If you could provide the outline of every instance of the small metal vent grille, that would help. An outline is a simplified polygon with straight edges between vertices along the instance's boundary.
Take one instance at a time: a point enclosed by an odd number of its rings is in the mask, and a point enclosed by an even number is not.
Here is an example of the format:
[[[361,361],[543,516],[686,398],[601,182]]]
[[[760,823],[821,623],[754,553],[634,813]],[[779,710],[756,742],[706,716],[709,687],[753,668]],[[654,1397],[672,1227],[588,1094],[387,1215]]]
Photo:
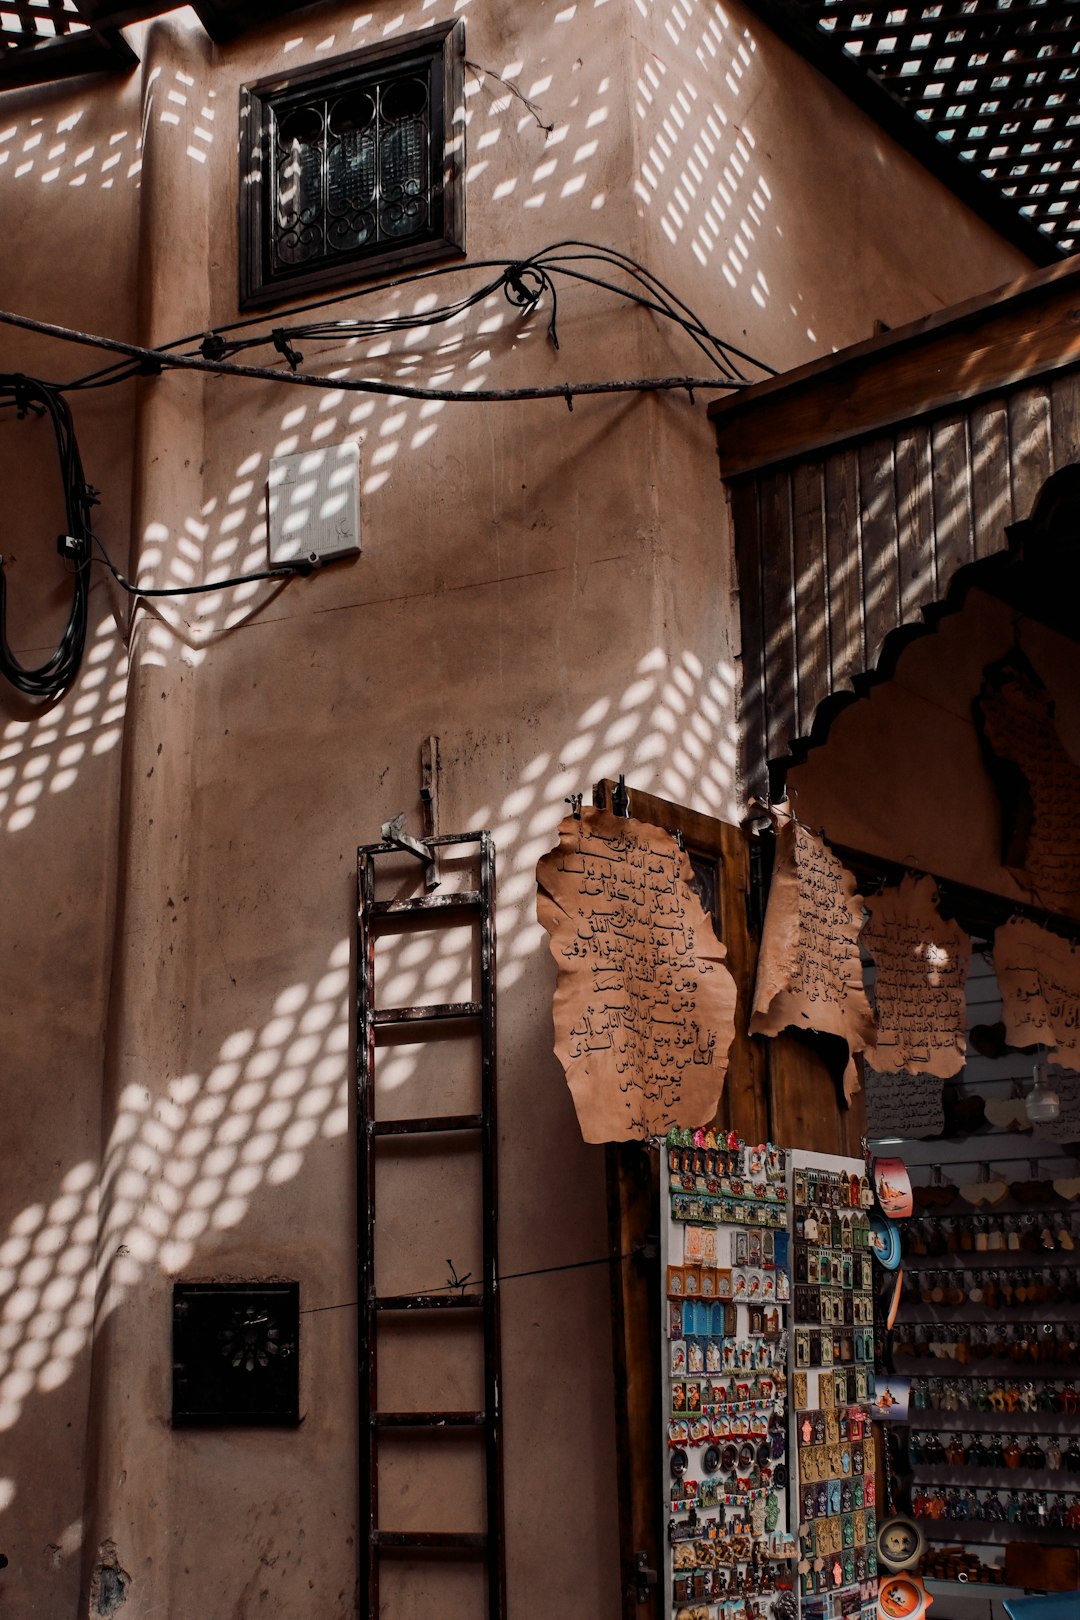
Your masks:
[[[957,159],[990,185],[1022,221],[1039,228],[1061,253],[1080,249],[1080,5],[1064,0],[921,0],[915,4],[844,0],[750,0],[763,16],[830,71],[828,56],[846,57]]]

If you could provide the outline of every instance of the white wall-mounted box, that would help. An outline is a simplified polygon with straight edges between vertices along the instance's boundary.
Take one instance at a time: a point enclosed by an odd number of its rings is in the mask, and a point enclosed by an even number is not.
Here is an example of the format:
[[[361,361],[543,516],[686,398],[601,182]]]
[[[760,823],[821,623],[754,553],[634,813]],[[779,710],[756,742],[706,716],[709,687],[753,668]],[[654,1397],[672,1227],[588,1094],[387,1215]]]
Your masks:
[[[330,446],[321,446],[270,460],[267,484],[267,513],[269,566],[278,567],[304,560],[317,564],[360,552],[359,447],[354,441]]]

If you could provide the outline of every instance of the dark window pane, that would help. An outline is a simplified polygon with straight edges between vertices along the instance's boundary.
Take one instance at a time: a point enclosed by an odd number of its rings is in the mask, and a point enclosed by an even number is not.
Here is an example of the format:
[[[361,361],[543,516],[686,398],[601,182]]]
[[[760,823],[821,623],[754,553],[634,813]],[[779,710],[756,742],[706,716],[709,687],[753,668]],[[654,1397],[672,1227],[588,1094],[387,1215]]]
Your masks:
[[[323,253],[322,211],[323,119],[318,109],[306,106],[292,109],[280,120],[277,131],[274,250],[276,259],[286,265],[303,264]]]
[[[291,110],[283,116],[278,126],[277,136],[280,147],[287,152],[295,145],[310,146],[318,145],[322,137],[323,123],[322,115],[316,107],[302,106]]]
[[[345,136],[372,129],[375,121],[375,105],[371,95],[367,91],[359,90],[342,96],[331,106],[328,119],[331,136]]]
[[[423,118],[427,108],[427,86],[423,79],[414,77],[400,80],[387,86],[382,95],[382,115],[388,122],[413,121]]]
[[[385,89],[381,97],[380,160],[380,228],[383,235],[401,239],[422,230],[427,224],[427,197],[429,169],[426,85],[422,80],[412,78],[398,81]]]
[[[327,178],[327,249],[332,252],[352,252],[373,240],[376,230],[374,210],[376,167],[375,102],[367,91],[356,91],[339,98],[331,108],[328,121]]]

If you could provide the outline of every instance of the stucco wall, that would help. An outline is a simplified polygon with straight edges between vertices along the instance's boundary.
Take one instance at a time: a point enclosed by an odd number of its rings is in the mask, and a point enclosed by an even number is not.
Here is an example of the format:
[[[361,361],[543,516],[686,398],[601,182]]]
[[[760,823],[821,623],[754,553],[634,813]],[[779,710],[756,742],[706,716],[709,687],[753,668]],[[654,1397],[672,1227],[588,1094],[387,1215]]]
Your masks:
[[[895,327],[1024,273],[1032,266],[831,84],[742,5],[643,0],[629,7],[633,44],[634,188],[652,268],[668,279],[731,340],[782,372],[872,335],[876,319]]]
[[[85,1611],[90,1569],[112,1541],[133,1613],[301,1617],[351,1615],[356,1574],[351,1078],[353,852],[400,808],[416,819],[420,739],[441,737],[443,827],[494,829],[500,869],[501,1264],[508,1274],[600,1256],[606,1246],[602,1154],[582,1144],[550,1045],[551,962],[533,915],[533,872],[570,794],[609,774],[719,814],[734,815],[735,625],[721,491],[702,397],[436,407],[174,375],[72,399],[89,478],[103,490],[100,527],[117,560],[156,585],[261,567],[266,459],[276,452],[357,436],[362,446],[363,557],[307,580],[131,610],[111,585],[95,587],[92,652],[70,697],[37,718],[5,692],[3,856],[7,959],[3,1093],[14,1142],[4,1180],[5,1356],[0,1597],[29,1620]],[[470,61],[520,85],[552,132],[490,74],[467,72],[469,257],[515,256],[573,236],[621,246],[658,271],[719,330],[780,366],[1008,278],[1020,261],[738,9],[620,1],[580,6],[462,4]],[[132,78],[4,97],[0,170],[11,306],[69,324],[157,341],[235,318],[237,97],[241,82],[425,25],[435,8],[377,2],[368,12],[333,5],[215,53],[187,14],[137,31],[143,65]],[[619,1606],[607,1279],[601,1267],[507,1282],[503,1299],[509,1585],[513,1615],[611,1620]],[[299,1277],[303,1427],[289,1433],[172,1433],[168,1302],[173,1277]],[[495,386],[701,369],[702,357],[643,317],[586,288],[562,294],[559,354],[499,296],[459,324],[370,359],[307,345],[307,363],[386,369],[415,353],[417,378]],[[651,75],[674,104],[722,111],[697,202],[712,221],[709,246],[648,188],[672,115]],[[477,1269],[468,1228],[386,1210],[386,1256],[404,1286],[442,1281],[446,1235],[459,1272]],[[47,598],[11,615],[15,647],[45,643],[62,610],[54,524],[21,492],[22,571]],[[426,1502],[435,1474],[419,1459],[386,1487],[384,1520],[437,1526],[467,1495],[467,1465]],[[404,992],[451,997],[465,958],[430,951],[390,963]],[[5,335],[8,368],[61,377],[91,368],[95,357]],[[467,1575],[397,1597],[391,1613],[474,1614]],[[438,1402],[456,1378],[450,1350],[401,1374]],[[24,489],[28,424],[0,431],[9,489]],[[386,1082],[411,1096],[436,1080],[404,1049]],[[868,178],[857,205],[836,152]],[[100,1181],[101,1221],[95,1270],[92,1209]],[[736,207],[717,203],[739,163]],[[440,285],[449,293],[472,285],[467,267]],[[442,1210],[435,1170],[423,1196]]]
[[[0,1601],[14,1613],[47,1616],[74,1613],[82,1536],[103,1070],[115,905],[126,659],[111,600],[99,586],[92,591],[87,650],[79,683],[60,703],[43,710],[5,686],[0,697],[0,909],[4,924],[0,1082],[6,1119],[0,1185],[0,1504],[0,1548],[11,1562],[0,1574]],[[3,191],[5,306],[45,319],[93,329],[107,323],[124,338],[136,331],[139,87],[133,82],[92,97],[83,86],[0,97],[0,187]],[[8,409],[0,426],[0,473],[5,491],[1,541],[8,589],[7,637],[19,661],[34,667],[50,655],[68,617],[72,592],[54,542],[65,526],[57,457],[48,421],[16,421]],[[134,398],[130,390],[83,395],[72,403],[87,476],[102,489],[101,532],[126,556],[133,473]],[[0,369],[62,380],[94,368],[96,355],[4,329]]]

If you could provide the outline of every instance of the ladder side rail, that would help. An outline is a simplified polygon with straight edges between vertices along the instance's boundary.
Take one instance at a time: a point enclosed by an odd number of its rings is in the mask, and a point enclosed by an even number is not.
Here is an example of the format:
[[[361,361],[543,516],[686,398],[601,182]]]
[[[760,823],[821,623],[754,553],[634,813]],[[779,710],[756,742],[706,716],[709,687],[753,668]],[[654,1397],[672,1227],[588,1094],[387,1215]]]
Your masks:
[[[485,1442],[486,1526],[488,1541],[488,1620],[501,1620],[505,1613],[506,1583],[503,1520],[502,1402],[498,1260],[497,1107],[496,921],[495,916],[495,849],[490,831],[481,837],[481,886],[483,901],[480,924],[482,1028],[481,1077],[482,1153],[484,1333],[485,1387]]]
[[[378,1436],[370,1416],[377,1407],[377,1317],[375,1309],[375,1137],[371,1127],[375,1117],[375,943],[373,921],[375,894],[375,862],[373,852],[358,851],[357,956],[357,1088],[356,1121],[357,1182],[357,1290],[359,1338],[359,1441],[362,1449],[360,1461],[358,1537],[363,1537],[367,1579],[366,1607],[371,1620],[379,1620],[379,1576],[376,1531],[378,1512],[377,1454]]]

